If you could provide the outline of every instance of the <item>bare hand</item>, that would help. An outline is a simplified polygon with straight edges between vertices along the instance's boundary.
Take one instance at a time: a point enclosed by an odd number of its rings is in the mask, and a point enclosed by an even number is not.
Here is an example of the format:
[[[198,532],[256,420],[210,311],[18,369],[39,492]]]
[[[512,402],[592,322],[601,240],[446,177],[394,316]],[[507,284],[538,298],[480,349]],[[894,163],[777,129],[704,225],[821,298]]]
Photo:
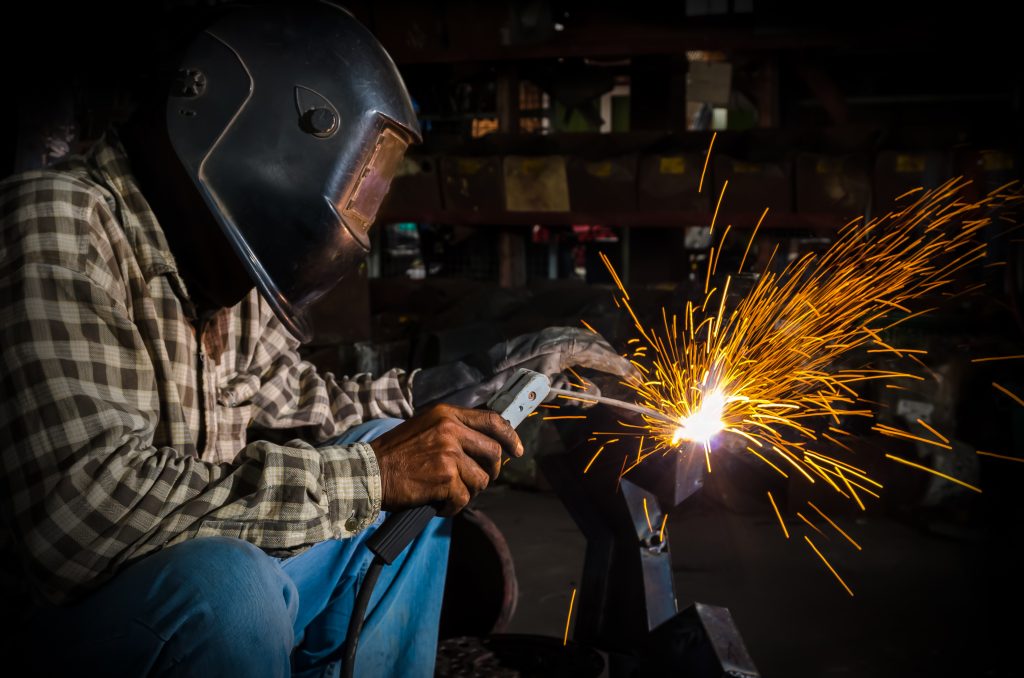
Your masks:
[[[382,487],[382,509],[392,511],[428,504],[436,505],[442,515],[453,515],[463,508],[475,494],[485,488],[500,472],[503,452],[516,457],[523,456],[523,447],[514,429],[497,413],[485,410],[466,409],[447,405],[437,405],[426,410],[376,439],[371,444],[380,467]]]

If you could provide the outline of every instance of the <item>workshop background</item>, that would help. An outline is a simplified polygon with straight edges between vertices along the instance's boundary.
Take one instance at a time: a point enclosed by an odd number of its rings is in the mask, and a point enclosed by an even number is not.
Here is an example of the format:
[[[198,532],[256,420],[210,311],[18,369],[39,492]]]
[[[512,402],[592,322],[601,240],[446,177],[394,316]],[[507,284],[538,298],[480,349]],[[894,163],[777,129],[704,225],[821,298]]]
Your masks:
[[[397,63],[417,107],[425,140],[412,148],[373,231],[374,249],[365,267],[317,304],[309,360],[340,374],[428,366],[458,359],[525,332],[586,321],[622,351],[634,333],[632,320],[613,302],[613,283],[598,254],[610,257],[643,318],[701,296],[711,240],[707,230],[723,183],[730,182],[717,219],[738,234],[718,262],[722,276],[735,269],[760,211],[771,208],[751,248],[752,270],[775,267],[827,247],[845,222],[885,214],[907,190],[967,175],[979,194],[1021,176],[1024,79],[1020,25],[1000,3],[819,3],[825,7],[753,0],[594,3],[554,0],[457,1],[342,1],[378,37]],[[765,491],[772,489],[788,522],[807,501],[807,486],[796,473],[787,482],[753,464],[720,456],[703,489],[679,505],[666,520],[679,609],[696,601],[728,608],[756,667],[766,677],[1020,676],[1017,642],[1021,631],[1024,408],[991,386],[1024,394],[1024,361],[971,363],[973,357],[1024,354],[1024,251],[1016,235],[989,241],[994,266],[967,271],[979,292],[935,304],[938,309],[893,331],[892,344],[926,350],[921,382],[908,391],[879,389],[872,394],[879,421],[905,427],[920,417],[953,440],[949,453],[852,426],[856,449],[877,460],[881,448],[977,484],[982,494],[897,464],[869,461],[872,476],[886,488],[863,512],[850,502],[828,504],[829,513],[864,549],[831,560],[855,593],[852,598],[804,544],[784,538]],[[573,591],[580,587],[585,541],[537,462],[578,445],[584,425],[533,417],[521,428],[528,456],[505,466],[499,484],[478,497],[456,536],[442,635],[538,634],[554,642],[505,635],[488,660],[472,642],[442,644],[437,675],[473,675],[466,662],[479,661],[483,675],[518,675],[498,655],[559,653]],[[85,147],[132,110],[133,96],[177,31],[219,3],[170,1],[161,3],[10,3],[3,9],[5,90],[0,115],[0,168],[3,174],[43,166]],[[608,675],[583,647],[557,675]],[[712,134],[717,134],[702,192],[697,190]],[[1017,457],[1018,461],[976,455],[976,449]]]

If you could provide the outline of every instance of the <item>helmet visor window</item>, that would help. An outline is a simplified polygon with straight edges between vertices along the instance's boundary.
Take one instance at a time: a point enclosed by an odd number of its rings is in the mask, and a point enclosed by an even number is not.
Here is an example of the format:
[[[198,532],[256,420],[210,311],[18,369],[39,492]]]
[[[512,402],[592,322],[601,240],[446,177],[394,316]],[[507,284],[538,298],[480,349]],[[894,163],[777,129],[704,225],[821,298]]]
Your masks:
[[[342,215],[350,225],[357,227],[365,234],[374,221],[392,180],[401,163],[408,145],[405,139],[392,129],[383,127],[374,148],[361,172],[357,176],[354,186],[343,203]]]

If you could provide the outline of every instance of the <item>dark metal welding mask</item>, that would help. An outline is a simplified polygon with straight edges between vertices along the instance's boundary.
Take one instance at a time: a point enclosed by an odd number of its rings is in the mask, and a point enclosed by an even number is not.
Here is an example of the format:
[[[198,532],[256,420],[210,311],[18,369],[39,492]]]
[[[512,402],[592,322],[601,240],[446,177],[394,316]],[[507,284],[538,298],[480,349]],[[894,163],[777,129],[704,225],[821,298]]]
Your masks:
[[[326,3],[240,8],[227,12],[187,47],[168,101],[167,125],[174,150],[258,288],[287,328],[303,342],[312,337],[304,310],[362,263],[370,247],[368,232],[408,145],[420,141],[419,128],[406,88],[392,60],[371,33],[343,9]]]

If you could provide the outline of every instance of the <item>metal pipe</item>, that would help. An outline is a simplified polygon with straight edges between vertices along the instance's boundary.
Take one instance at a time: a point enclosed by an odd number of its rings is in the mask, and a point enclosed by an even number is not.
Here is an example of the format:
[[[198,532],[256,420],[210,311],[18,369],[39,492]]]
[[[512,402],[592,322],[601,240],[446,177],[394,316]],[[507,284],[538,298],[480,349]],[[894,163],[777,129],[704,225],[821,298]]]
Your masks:
[[[605,397],[585,394],[566,389],[561,389],[552,387],[549,393],[584,402],[592,402],[596,404],[603,404],[620,409],[637,412],[676,426],[680,425],[679,421],[654,409],[633,403]]]

